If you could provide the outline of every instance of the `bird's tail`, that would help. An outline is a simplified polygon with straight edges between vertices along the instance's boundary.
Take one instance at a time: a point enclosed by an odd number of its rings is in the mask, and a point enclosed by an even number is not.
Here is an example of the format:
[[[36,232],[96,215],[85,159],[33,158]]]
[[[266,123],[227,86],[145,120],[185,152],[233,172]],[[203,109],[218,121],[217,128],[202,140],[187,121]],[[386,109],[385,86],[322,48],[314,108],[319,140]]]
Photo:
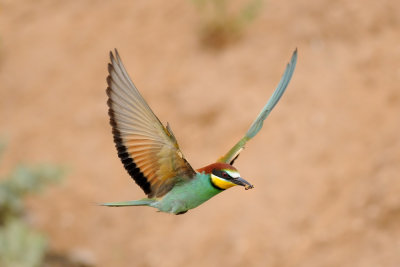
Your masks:
[[[102,203],[99,205],[104,206],[113,207],[132,206],[152,206],[150,205],[157,201],[155,199],[151,199],[145,198],[144,199],[129,201],[114,202],[106,203]]]

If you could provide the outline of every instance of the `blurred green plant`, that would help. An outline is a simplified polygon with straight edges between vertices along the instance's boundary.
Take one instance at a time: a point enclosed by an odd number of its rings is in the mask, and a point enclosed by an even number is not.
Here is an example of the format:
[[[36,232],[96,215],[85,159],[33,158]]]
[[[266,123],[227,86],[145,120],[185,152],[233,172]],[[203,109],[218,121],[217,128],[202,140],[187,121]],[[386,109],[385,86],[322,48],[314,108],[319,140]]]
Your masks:
[[[191,0],[197,7],[201,16],[202,23],[200,31],[202,45],[214,49],[220,49],[224,48],[228,45],[235,42],[241,38],[247,26],[259,15],[264,0],[251,0],[248,2],[238,10],[236,12],[232,11],[232,1],[226,0]]]
[[[41,266],[47,246],[46,238],[40,233],[31,229],[22,219],[9,219],[0,228],[0,266],[8,267],[9,266],[19,266],[23,267],[28,266]]]
[[[62,168],[51,165],[43,165],[31,167],[19,165],[10,174],[5,177],[0,178],[0,266],[16,266],[20,267],[37,266],[42,266],[43,261],[47,248],[47,241],[45,236],[41,233],[33,229],[26,221],[26,210],[24,204],[24,197],[30,194],[39,192],[50,183],[57,182],[62,176],[63,172]],[[1,155],[5,145],[0,145],[0,153]]]

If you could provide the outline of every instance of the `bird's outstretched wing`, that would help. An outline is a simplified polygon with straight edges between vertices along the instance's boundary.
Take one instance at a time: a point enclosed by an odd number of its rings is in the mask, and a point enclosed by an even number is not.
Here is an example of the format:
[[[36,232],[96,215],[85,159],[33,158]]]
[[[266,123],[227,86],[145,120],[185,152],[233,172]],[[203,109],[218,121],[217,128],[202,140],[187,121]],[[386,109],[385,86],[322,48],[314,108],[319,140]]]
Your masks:
[[[269,114],[280,99],[290,81],[294,71],[296,65],[297,59],[297,48],[293,53],[290,63],[288,63],[285,71],[277,87],[265,106],[263,108],[256,119],[252,124],[250,128],[242,139],[233,147],[222,157],[217,162],[221,162],[233,164],[234,160],[236,159],[243,148],[247,141],[254,137],[259,131],[262,127],[264,121]]]
[[[115,56],[110,51],[110,58],[111,62],[108,66],[108,70],[109,74],[107,78],[108,87],[107,90],[110,122],[118,155],[129,174],[150,198],[163,196],[178,182],[190,179],[195,176],[195,171],[185,159],[169,126],[164,127],[143,98],[133,83],[124,67],[116,49]]]

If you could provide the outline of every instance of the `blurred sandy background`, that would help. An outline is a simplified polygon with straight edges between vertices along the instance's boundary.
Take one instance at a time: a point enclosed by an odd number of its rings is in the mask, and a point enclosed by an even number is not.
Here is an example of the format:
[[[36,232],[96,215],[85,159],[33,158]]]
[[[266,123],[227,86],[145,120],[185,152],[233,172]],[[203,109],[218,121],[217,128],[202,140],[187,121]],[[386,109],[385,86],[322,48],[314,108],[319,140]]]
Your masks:
[[[17,162],[52,162],[67,165],[70,170],[63,183],[30,200],[29,205],[33,224],[49,236],[52,251],[82,254],[97,266],[400,266],[400,2],[392,0],[374,1],[317,0],[266,1],[258,17],[247,29],[241,40],[219,51],[206,50],[199,41],[200,14],[191,1],[9,1],[0,4],[0,134],[9,142],[1,167],[1,173],[6,172]],[[158,213],[152,208],[107,208],[95,206],[96,202],[138,199],[145,196],[126,173],[116,155],[108,120],[105,94],[108,52],[117,47],[124,62],[135,83],[161,121],[170,123],[186,157],[195,169],[211,163],[224,153],[242,136],[275,88],[294,49],[299,49],[298,65],[289,88],[259,134],[249,144],[236,163],[243,177],[255,184],[255,190],[232,189],[219,195],[198,208],[180,216]]]

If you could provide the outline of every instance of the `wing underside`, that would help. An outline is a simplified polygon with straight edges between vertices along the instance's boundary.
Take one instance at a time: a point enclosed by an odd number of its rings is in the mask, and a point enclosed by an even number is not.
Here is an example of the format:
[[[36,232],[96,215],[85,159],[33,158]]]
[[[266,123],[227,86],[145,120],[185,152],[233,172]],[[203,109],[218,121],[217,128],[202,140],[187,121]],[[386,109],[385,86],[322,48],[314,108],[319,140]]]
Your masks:
[[[196,173],[185,159],[169,126],[164,127],[143,98],[131,80],[124,67],[116,49],[115,56],[110,51],[110,58],[111,62],[108,66],[109,75],[107,79],[108,86],[107,90],[110,122],[118,155],[129,174],[150,198],[163,196],[179,181],[191,179]]]

